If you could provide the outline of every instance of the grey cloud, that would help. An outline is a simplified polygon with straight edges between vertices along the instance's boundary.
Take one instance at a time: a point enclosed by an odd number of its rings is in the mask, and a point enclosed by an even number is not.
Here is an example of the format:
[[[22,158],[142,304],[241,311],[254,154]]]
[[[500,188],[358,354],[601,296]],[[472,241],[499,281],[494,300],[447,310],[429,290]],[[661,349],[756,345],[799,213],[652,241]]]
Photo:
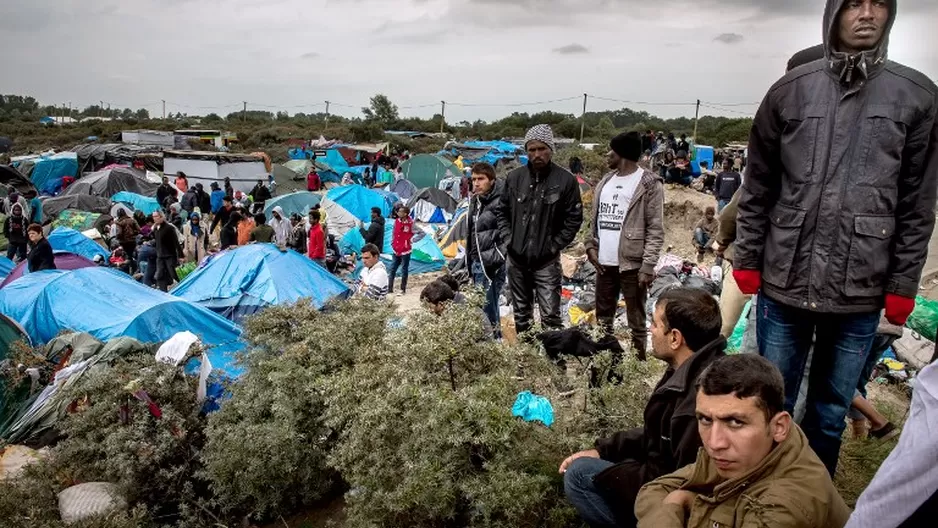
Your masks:
[[[584,54],[589,53],[589,48],[577,43],[574,43],[554,49],[553,52],[561,55]]]
[[[735,33],[721,33],[712,40],[726,44],[736,44],[741,42],[745,39],[742,35]]]
[[[317,52],[307,52],[309,53],[305,53],[300,56],[301,59],[314,59],[319,57],[321,55]]]

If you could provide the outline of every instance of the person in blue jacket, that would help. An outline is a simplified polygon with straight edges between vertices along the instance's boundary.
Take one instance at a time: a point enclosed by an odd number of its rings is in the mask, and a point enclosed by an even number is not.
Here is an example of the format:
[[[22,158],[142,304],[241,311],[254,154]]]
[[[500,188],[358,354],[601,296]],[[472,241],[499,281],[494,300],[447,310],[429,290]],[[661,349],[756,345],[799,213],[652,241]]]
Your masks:
[[[211,213],[214,215],[223,207],[223,202],[225,195],[225,191],[221,190],[217,182],[214,182],[210,184],[212,190],[210,196]]]

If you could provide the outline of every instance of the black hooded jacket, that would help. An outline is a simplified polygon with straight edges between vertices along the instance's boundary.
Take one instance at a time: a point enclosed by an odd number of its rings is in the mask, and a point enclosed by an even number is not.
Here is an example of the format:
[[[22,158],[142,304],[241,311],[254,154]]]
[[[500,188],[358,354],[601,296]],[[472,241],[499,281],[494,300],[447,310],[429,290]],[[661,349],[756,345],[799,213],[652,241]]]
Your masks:
[[[374,244],[380,251],[384,250],[385,218],[379,216],[377,219],[372,221],[367,230],[363,228],[359,228],[366,244]]]
[[[577,179],[568,171],[552,162],[545,170],[537,174],[530,163],[509,173],[497,209],[498,223],[502,241],[507,244],[507,253],[516,264],[534,268],[539,267],[558,257],[561,250],[573,242],[582,224],[583,216],[581,198]]]
[[[896,17],[897,1],[889,1],[890,16],[880,43],[873,49],[851,56],[837,50],[838,15],[846,0],[828,0],[824,18],[824,58],[792,69],[770,89],[755,117],[749,144],[747,170],[739,199],[736,248],[733,262],[735,269],[762,271],[762,293],[782,304],[821,313],[861,313],[881,310],[886,293],[915,298],[935,221],[934,211],[938,180],[938,87],[921,73],[886,59],[889,32]]]
[[[470,203],[466,218],[467,224],[466,252],[467,268],[472,269],[471,264],[477,261],[482,263],[486,275],[491,279],[506,263],[506,243],[501,237],[496,212],[503,190],[504,182],[497,179],[494,186],[490,192],[483,196],[473,196]]]

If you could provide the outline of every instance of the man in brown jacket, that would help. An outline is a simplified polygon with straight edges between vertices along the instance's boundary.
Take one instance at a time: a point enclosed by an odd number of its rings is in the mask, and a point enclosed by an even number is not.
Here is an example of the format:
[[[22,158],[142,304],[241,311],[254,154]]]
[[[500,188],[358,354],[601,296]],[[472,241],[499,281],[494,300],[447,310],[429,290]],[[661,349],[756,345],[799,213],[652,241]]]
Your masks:
[[[637,496],[636,507],[639,528],[685,527],[690,528],[756,527],[791,528],[843,528],[851,512],[834,487],[825,466],[809,446],[806,437],[784,409],[784,391],[781,373],[769,360],[754,354],[743,354],[718,358],[698,378],[696,410],[699,433],[704,446],[699,452],[695,463],[645,485]]]
[[[611,333],[620,292],[625,300],[634,349],[641,360],[645,359],[647,334],[645,305],[647,298],[647,289],[654,279],[654,269],[664,242],[663,215],[663,186],[657,175],[640,167],[637,163],[641,155],[641,137],[636,131],[614,137],[608,155],[608,165],[611,170],[597,185],[594,191],[594,205],[591,237],[586,244],[588,259],[596,269],[596,317],[607,332]]]

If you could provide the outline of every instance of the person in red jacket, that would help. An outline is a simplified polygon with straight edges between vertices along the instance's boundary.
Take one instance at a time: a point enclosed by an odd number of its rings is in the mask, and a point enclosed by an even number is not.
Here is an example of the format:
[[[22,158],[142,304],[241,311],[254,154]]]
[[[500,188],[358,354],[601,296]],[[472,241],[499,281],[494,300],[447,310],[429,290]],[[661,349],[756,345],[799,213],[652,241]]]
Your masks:
[[[311,223],[308,240],[308,257],[325,268],[325,237],[323,229],[320,223],[321,216],[319,212],[314,210],[309,213],[309,219]]]
[[[398,269],[401,268],[401,295],[406,294],[409,270],[409,266],[412,249],[412,242],[414,225],[413,221],[409,216],[410,211],[408,207],[404,206],[397,211],[398,217],[395,221],[393,230],[392,247],[394,253],[391,268],[389,274],[390,279],[388,293],[393,293],[393,287],[396,274]]]
[[[321,190],[321,179],[317,172],[316,172],[315,168],[311,168],[309,173],[307,177],[307,190],[310,192],[315,192]]]

